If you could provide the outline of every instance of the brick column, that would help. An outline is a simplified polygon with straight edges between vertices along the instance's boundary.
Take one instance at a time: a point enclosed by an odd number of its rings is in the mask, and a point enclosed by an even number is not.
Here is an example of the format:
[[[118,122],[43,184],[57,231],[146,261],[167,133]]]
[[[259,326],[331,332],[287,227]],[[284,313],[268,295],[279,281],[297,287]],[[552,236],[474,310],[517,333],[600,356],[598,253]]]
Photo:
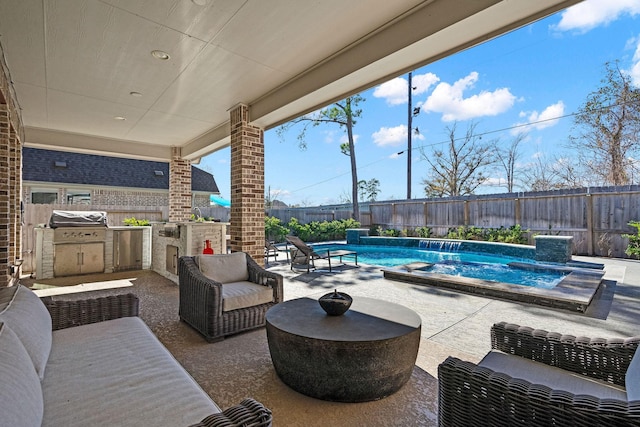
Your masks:
[[[247,105],[239,104],[230,111],[231,139],[231,204],[230,245],[232,251],[243,251],[251,255],[258,264],[264,265],[264,241],[265,237],[264,224],[265,213],[264,208],[264,134],[262,129],[249,123],[249,113]]]
[[[13,229],[10,213],[10,201],[11,197],[10,188],[11,177],[10,158],[10,150],[11,130],[9,109],[6,104],[0,104],[0,287],[8,286],[10,283],[10,251],[12,250],[10,236]]]
[[[10,261],[15,263],[15,260],[22,259],[22,222],[20,206],[22,189],[22,181],[21,177],[22,165],[22,157],[21,144],[16,133],[12,132],[10,136],[11,166],[10,172],[11,178],[10,193],[12,198],[10,202],[11,212],[11,220],[14,225],[10,238],[11,245],[13,250]]]
[[[191,177],[191,161],[181,158],[181,151],[179,147],[172,147],[172,156],[170,164],[169,191],[169,222],[185,222],[190,219],[192,206]]]

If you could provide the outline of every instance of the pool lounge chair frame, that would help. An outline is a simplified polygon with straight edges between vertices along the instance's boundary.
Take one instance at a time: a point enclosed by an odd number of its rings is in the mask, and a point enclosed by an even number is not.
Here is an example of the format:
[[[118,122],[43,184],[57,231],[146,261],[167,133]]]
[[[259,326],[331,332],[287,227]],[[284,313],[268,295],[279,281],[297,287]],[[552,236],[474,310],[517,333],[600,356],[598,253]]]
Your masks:
[[[278,255],[282,252],[284,253],[288,263],[289,261],[289,248],[287,243],[284,249],[278,247],[275,243],[265,239],[265,263],[268,264],[270,257],[274,258],[277,262]]]
[[[306,268],[308,274],[312,268],[315,269],[315,260],[321,259],[328,260],[329,272],[332,272],[331,258],[338,257],[341,264],[343,263],[343,256],[354,257],[356,266],[358,265],[357,256],[357,252],[344,250],[325,250],[317,252],[298,237],[290,235],[285,237],[287,241],[296,248],[291,257],[291,270],[293,270],[295,265],[307,267]]]

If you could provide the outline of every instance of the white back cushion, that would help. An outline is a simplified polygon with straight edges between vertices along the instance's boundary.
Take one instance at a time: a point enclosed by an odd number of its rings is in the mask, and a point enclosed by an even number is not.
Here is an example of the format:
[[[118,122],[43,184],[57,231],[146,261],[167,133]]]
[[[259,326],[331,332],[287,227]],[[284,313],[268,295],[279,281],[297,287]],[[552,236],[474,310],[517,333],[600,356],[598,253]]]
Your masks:
[[[43,396],[40,381],[29,356],[25,348],[14,332],[6,325],[0,324],[0,424],[8,426],[41,426],[43,419]]]
[[[231,254],[209,255],[198,255],[196,260],[200,270],[204,275],[212,280],[222,283],[227,283],[245,281],[249,279],[246,256],[245,252],[236,252]]]
[[[40,379],[44,377],[45,368],[52,345],[52,322],[49,312],[38,296],[29,289],[21,285],[4,288],[0,291],[4,296],[2,300],[11,295],[0,314],[0,322],[4,323],[12,329],[20,340],[27,352]]]
[[[627,397],[622,387],[601,381],[588,378],[588,377],[521,357],[507,354],[492,349],[478,365],[500,373],[504,373],[514,378],[522,379],[534,384],[541,384],[555,390],[563,390],[578,395],[585,394],[594,396],[602,399],[609,398],[625,401]]]
[[[625,386],[627,394],[627,398],[629,401],[640,400],[640,350],[637,349],[625,375]]]

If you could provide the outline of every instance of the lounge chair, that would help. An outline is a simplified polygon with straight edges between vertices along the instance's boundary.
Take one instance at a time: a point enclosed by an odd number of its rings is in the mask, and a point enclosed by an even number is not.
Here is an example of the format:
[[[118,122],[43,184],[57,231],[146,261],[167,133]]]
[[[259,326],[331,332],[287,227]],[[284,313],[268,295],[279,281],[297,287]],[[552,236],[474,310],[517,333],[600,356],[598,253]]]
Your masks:
[[[640,340],[640,336],[626,339],[594,339],[564,335],[502,322],[493,325],[491,332],[492,349],[478,365],[449,356],[438,368],[439,404],[438,418],[440,426],[562,426],[640,426],[640,354],[637,350]]]
[[[288,263],[289,259],[289,252],[288,243],[285,249],[282,249],[275,245],[275,243],[265,239],[265,260],[268,265],[269,258],[273,257],[276,261],[280,252],[284,252],[286,256]]]
[[[355,265],[357,265],[357,252],[344,250],[328,250],[316,251],[299,238],[295,236],[290,235],[286,236],[286,240],[296,248],[295,252],[292,254],[291,263],[291,271],[297,265],[306,267],[308,273],[311,268],[315,269],[315,260],[322,259],[328,261],[329,268],[329,272],[332,272],[331,258],[338,257],[340,263],[343,263],[343,256],[355,257]]]

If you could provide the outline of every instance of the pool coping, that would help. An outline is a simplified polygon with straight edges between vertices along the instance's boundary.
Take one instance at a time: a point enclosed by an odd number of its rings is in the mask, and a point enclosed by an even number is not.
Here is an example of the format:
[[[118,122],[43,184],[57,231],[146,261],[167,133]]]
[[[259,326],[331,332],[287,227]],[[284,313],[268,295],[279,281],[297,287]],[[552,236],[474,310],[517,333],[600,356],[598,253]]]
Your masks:
[[[541,269],[559,271],[569,271],[568,275],[561,280],[553,289],[544,289],[487,280],[432,273],[422,270],[431,264],[417,262],[396,267],[382,268],[384,278],[391,280],[420,285],[434,286],[478,295],[512,301],[557,308],[584,313],[601,285],[605,273],[601,270],[575,268],[553,265],[521,263],[513,263],[513,268]]]

